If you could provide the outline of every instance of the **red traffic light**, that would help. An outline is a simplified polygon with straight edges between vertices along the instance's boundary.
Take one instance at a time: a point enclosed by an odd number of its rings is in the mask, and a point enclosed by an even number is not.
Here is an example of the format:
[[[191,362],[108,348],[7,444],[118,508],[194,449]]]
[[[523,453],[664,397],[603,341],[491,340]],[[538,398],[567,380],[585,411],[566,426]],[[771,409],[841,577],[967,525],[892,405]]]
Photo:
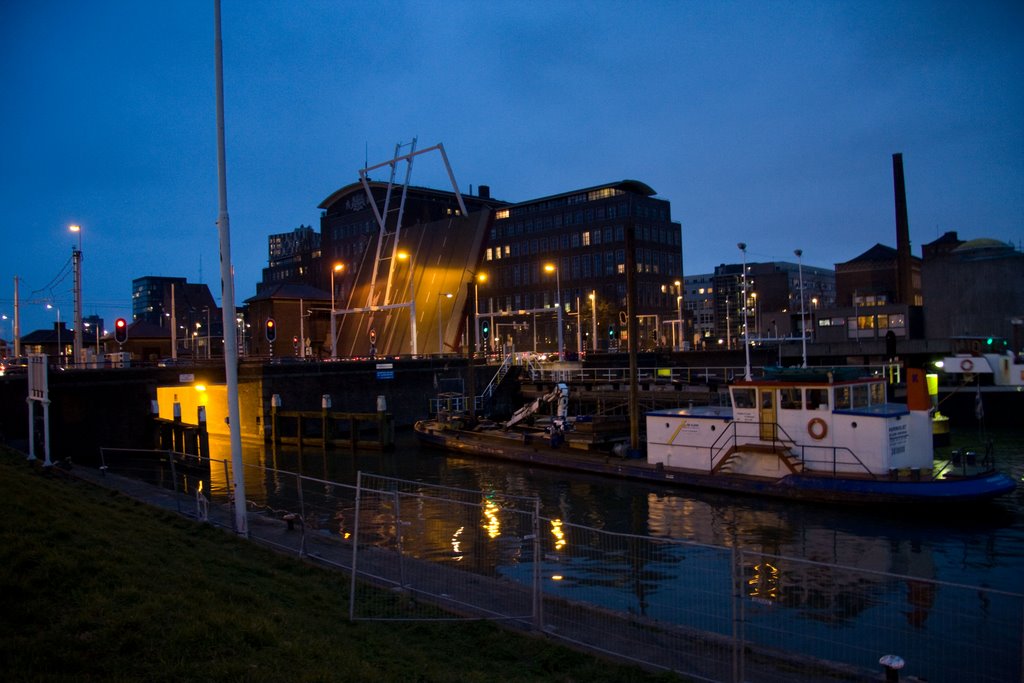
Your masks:
[[[115,322],[115,340],[120,344],[124,343],[127,339],[127,321],[123,318],[118,318]]]

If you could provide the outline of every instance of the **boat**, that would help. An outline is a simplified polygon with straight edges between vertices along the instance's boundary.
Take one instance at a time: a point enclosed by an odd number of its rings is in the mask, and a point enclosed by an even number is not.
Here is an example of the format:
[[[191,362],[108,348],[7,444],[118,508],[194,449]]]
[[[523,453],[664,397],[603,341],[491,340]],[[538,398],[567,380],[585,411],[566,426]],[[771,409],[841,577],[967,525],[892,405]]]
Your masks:
[[[467,415],[442,414],[416,423],[414,431],[421,442],[453,452],[505,459],[528,464],[649,482],[822,503],[867,504],[928,504],[985,502],[1013,492],[1018,487],[1011,477],[995,469],[991,451],[954,451],[948,459],[934,459],[930,405],[923,371],[908,370],[908,403],[888,402],[885,379],[850,368],[812,369],[773,369],[756,379],[735,380],[728,388],[729,404],[657,410],[646,413],[646,454],[632,458],[622,439],[573,440],[581,419],[566,416],[567,387],[563,386],[527,405],[507,422],[476,421]],[[554,402],[561,406],[547,424],[525,424],[544,404]]]

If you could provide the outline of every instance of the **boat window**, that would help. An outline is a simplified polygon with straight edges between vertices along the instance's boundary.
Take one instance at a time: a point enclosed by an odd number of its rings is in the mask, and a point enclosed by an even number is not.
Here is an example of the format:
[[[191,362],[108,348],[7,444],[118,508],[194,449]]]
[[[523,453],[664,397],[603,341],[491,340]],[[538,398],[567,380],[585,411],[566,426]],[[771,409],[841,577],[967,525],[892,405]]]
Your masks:
[[[860,384],[852,386],[852,406],[855,408],[864,408],[868,406],[869,394],[869,387],[865,384]]]
[[[732,390],[733,392],[733,403],[735,408],[755,408],[755,390],[752,388],[748,389],[744,388],[736,388]]]
[[[840,410],[843,409],[849,409],[851,406],[851,392],[850,387],[845,386],[835,388],[835,408]]]
[[[801,388],[783,388],[779,390],[779,406],[783,409],[800,409],[801,405]]]
[[[870,399],[872,405],[881,405],[886,403],[885,387],[883,383],[879,382],[870,385]]]
[[[806,403],[806,409],[811,410],[829,410],[828,390],[824,388],[808,388],[805,393]]]
[[[761,392],[761,408],[765,410],[771,410],[773,407],[773,399],[774,393],[769,390],[765,390]]]

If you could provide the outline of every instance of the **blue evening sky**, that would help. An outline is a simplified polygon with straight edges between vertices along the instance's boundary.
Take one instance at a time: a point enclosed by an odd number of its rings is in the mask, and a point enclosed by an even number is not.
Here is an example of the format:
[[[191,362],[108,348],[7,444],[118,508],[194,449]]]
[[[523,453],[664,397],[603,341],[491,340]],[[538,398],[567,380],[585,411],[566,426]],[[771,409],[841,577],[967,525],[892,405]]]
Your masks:
[[[398,2],[223,0],[228,192],[237,303],[252,295],[267,258],[267,236],[306,224],[319,230],[319,202],[356,178],[358,168],[390,159],[396,143],[444,144],[461,189],[487,184],[496,198],[517,201],[627,178],[644,181],[672,204],[673,219],[682,224],[685,272],[694,275],[741,259],[735,243],[748,242],[748,261],[789,260],[802,247],[805,264],[832,268],[879,243],[895,246],[891,154],[903,153],[913,251],[951,229],[963,238],[992,237],[1019,245],[1024,236],[1024,4],[1017,1],[941,2],[518,1]],[[84,314],[130,317],[130,280],[147,275],[178,276],[207,283],[220,300],[212,0],[2,0],[0,9],[0,313],[13,314],[14,277],[20,278],[23,334],[54,322],[45,301],[59,305],[63,321],[72,318],[71,222],[82,225]],[[448,181],[437,154],[417,159],[412,183],[444,188]],[[11,338],[9,319],[0,323],[0,336]]]

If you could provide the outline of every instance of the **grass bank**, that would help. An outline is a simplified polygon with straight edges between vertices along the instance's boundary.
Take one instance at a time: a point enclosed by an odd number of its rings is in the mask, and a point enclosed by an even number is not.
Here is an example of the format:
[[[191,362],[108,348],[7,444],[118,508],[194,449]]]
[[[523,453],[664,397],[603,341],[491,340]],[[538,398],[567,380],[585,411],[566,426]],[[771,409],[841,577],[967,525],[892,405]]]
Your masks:
[[[78,480],[59,469],[27,463],[22,455],[0,448],[0,498],[5,506],[0,522],[0,669],[9,681],[342,681],[479,682],[512,681],[613,682],[679,681],[676,677],[615,664],[485,623],[392,624],[348,621],[348,584],[346,575],[279,555],[214,528],[136,502],[116,493]]]

